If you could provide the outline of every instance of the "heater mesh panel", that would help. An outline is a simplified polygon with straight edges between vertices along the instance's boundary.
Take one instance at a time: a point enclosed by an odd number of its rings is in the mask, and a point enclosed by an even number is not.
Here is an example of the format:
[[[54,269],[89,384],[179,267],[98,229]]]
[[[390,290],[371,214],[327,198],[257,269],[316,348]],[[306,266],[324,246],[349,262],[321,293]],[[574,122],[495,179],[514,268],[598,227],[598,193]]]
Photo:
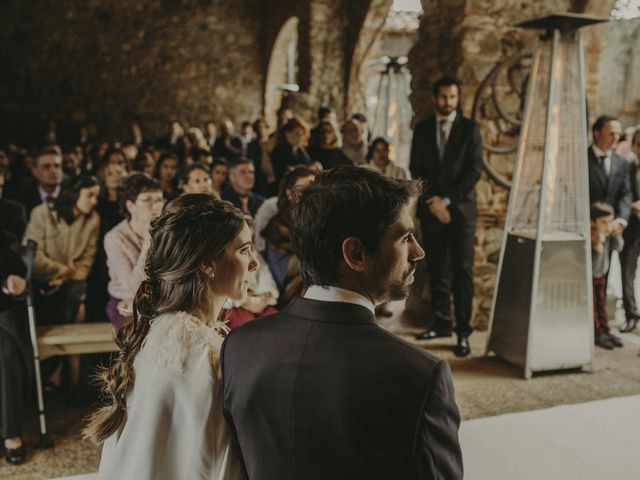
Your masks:
[[[549,160],[547,165],[544,228],[543,234],[547,236],[562,233],[583,234],[585,227],[587,205],[585,205],[585,180],[582,171],[587,160],[583,153],[587,142],[584,121],[581,117],[581,103],[582,99],[579,58],[579,46],[575,35],[563,37],[559,44],[553,81],[556,89],[551,104],[552,115],[550,122]]]
[[[549,80],[552,50],[552,41],[542,41],[539,46],[539,59],[537,71],[532,72],[533,77],[528,86],[534,89],[530,97],[529,111],[525,113],[528,120],[526,129],[524,133],[525,145],[520,147],[519,160],[520,167],[517,176],[513,181],[515,198],[511,215],[511,229],[522,234],[535,234],[538,224],[541,180],[544,155],[545,135],[547,119],[547,110],[549,87]]]

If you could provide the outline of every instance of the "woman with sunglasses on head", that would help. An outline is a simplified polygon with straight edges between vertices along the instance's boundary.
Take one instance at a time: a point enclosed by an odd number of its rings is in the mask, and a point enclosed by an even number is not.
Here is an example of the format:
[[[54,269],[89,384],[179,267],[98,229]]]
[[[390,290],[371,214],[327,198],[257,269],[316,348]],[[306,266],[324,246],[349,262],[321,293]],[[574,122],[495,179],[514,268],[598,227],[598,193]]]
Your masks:
[[[192,194],[179,197],[169,204],[162,215],[151,222],[150,245],[145,264],[147,279],[140,286],[134,300],[134,320],[119,329],[117,339],[122,352],[113,366],[103,371],[101,377],[108,403],[92,415],[84,433],[95,441],[104,443],[99,473],[101,479],[135,479],[178,478],[219,479],[243,478],[230,450],[228,432],[223,419],[219,365],[219,350],[227,328],[218,320],[227,299],[240,300],[246,297],[249,275],[259,266],[252,252],[251,231],[240,211],[231,205],[205,194]]]
[[[35,310],[39,325],[79,323],[84,321],[84,305],[87,288],[87,279],[95,258],[101,220],[95,210],[100,192],[98,180],[94,176],[82,175],[71,180],[52,204],[42,204],[34,208],[23,237],[23,244],[33,239],[37,244],[33,273],[36,287],[42,294],[36,295]],[[79,377],[79,357],[74,355],[71,359],[70,384],[77,384]],[[61,371],[58,367],[49,380],[50,388],[60,385]],[[60,365],[58,359],[52,359],[49,366]]]

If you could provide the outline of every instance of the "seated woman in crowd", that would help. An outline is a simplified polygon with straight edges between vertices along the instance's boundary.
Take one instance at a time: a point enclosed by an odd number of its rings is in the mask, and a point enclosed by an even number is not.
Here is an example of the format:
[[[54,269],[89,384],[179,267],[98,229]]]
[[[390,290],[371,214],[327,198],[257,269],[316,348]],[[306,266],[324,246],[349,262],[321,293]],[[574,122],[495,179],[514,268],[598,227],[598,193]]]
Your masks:
[[[200,128],[194,127],[189,127],[187,131],[185,138],[186,147],[192,151],[192,157],[194,153],[198,151],[204,151],[209,152],[210,148],[203,132]]]
[[[29,405],[29,398],[28,394],[33,377],[33,354],[31,348],[28,323],[26,316],[26,305],[20,298],[26,289],[25,268],[20,258],[11,247],[15,239],[12,234],[0,229],[0,384],[0,435],[4,439],[5,457],[7,463],[14,465],[22,464],[26,458],[26,451],[23,444],[21,422],[25,405]]]
[[[388,141],[381,137],[377,137],[372,141],[368,156],[369,163],[366,166],[378,171],[388,177],[403,180],[407,179],[407,172],[390,160],[390,145]],[[388,309],[388,302],[376,306],[375,311],[377,315],[385,317],[391,317],[394,313]]]
[[[153,176],[155,172],[155,160],[153,154],[149,149],[145,149],[140,151],[134,161],[133,165],[134,171],[142,172],[148,174],[149,176]]]
[[[390,153],[390,143],[382,137],[377,137],[372,141],[368,156],[369,160],[368,166],[388,177],[401,180],[407,180],[407,174],[405,170],[392,162],[389,155]]]
[[[278,198],[278,210],[274,217],[270,219],[267,225],[261,233],[266,243],[265,257],[272,275],[278,285],[280,292],[279,305],[283,306],[287,305],[302,292],[303,288],[299,262],[293,251],[292,236],[290,225],[290,210],[293,193],[295,189],[303,188],[313,181],[317,172],[314,168],[306,166],[298,166],[287,173],[283,180]]]
[[[100,165],[96,175],[100,184],[100,194],[96,208],[101,220],[101,237],[121,220],[121,213],[119,208],[118,195],[118,187],[121,181],[127,174],[126,170],[121,164],[105,162]]]
[[[144,267],[148,278],[141,284],[134,301],[135,320],[119,330],[117,340],[122,352],[114,364],[101,373],[103,388],[109,403],[93,414],[84,433],[98,443],[104,441],[98,477],[108,479],[192,478],[219,479],[242,478],[241,468],[230,449],[228,432],[222,414],[221,384],[218,367],[220,347],[228,329],[219,319],[226,299],[241,300],[247,296],[248,276],[259,266],[252,252],[250,230],[241,212],[229,203],[202,194],[181,196],[168,205],[164,213],[151,223],[149,253]]]
[[[230,161],[243,157],[244,153],[242,141],[235,133],[234,126],[230,119],[226,118],[220,122],[218,136],[216,140],[212,151],[214,158],[221,157],[228,159]]]
[[[36,314],[40,324],[65,324],[84,321],[79,312],[85,297],[87,285],[86,281],[95,258],[100,225],[100,219],[95,210],[100,190],[97,179],[91,176],[82,175],[71,180],[52,205],[42,204],[34,208],[23,237],[24,244],[33,239],[37,244],[34,267],[34,277],[44,294],[36,295]],[[79,373],[78,358],[72,360],[71,383],[76,384]],[[58,370],[50,383],[57,385],[60,379]]]
[[[194,163],[182,171],[181,178],[181,184],[183,192],[188,194],[199,193],[213,195],[212,180],[209,169],[207,166],[201,163]]]
[[[353,162],[341,151],[341,141],[335,124],[329,121],[322,121],[318,126],[318,143],[309,149],[309,154],[313,160],[320,163],[324,169],[330,169],[339,165],[353,165]]]
[[[102,164],[114,164],[124,168],[126,172],[131,171],[131,163],[128,157],[125,153],[123,149],[117,148],[109,147],[103,157]]]
[[[275,182],[275,178],[272,170],[271,163],[268,156],[269,131],[269,127],[265,119],[260,118],[254,122],[252,128],[255,134],[253,138],[246,146],[246,156],[252,160],[255,167],[256,183],[255,190],[261,195],[266,197],[270,196],[268,185]]]
[[[149,227],[152,220],[160,215],[164,202],[160,184],[154,179],[143,173],[135,173],[125,178],[120,187],[120,206],[126,218],[106,234],[104,241],[104,247],[106,254],[106,263],[109,275],[109,282],[107,288],[109,295],[109,299],[106,306],[106,312],[109,320],[117,329],[124,324],[132,310],[132,301],[140,283],[144,278],[144,263],[149,244]]]
[[[229,164],[227,160],[223,158],[218,158],[213,161],[211,170],[212,188],[212,194],[217,198],[221,198],[222,194],[223,186],[227,180],[229,171]]]
[[[367,163],[368,145],[364,140],[365,134],[365,129],[359,121],[355,119],[348,119],[343,126],[343,144],[342,151],[351,161],[354,165],[362,165]]]
[[[200,163],[206,165],[209,169],[213,163],[213,157],[210,151],[202,149],[192,150],[192,156],[194,163]]]
[[[280,138],[277,144],[270,154],[270,158],[276,185],[280,185],[285,173],[288,168],[298,165],[311,165],[313,162],[306,150],[309,134],[309,126],[301,117],[295,116],[286,122],[281,129]]]
[[[70,176],[75,176],[79,175],[83,173],[83,153],[82,148],[79,144],[77,146],[65,148],[63,151],[63,171],[65,175]]]
[[[121,180],[128,174],[120,162],[111,162],[106,161],[98,167],[97,176],[100,183],[100,194],[96,208],[98,214],[100,218],[100,227],[95,258],[87,283],[86,299],[85,304],[88,318],[97,321],[106,321],[105,310],[108,299],[107,286],[109,280],[106,265],[106,257],[103,245],[105,234],[123,219],[118,200],[118,188]],[[112,158],[120,158],[119,155],[113,155]]]
[[[171,200],[179,195],[181,192],[178,185],[179,175],[178,177],[179,164],[178,159],[173,153],[163,153],[159,158],[156,164],[156,171],[154,176],[159,180],[163,193],[164,198],[167,200]]]

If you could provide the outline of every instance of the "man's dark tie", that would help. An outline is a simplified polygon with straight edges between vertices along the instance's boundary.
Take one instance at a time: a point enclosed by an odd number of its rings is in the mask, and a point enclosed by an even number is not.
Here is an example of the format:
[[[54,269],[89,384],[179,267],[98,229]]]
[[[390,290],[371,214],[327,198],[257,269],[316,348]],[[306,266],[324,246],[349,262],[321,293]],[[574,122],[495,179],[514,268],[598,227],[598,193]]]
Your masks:
[[[52,204],[55,200],[55,198],[51,195],[47,195],[45,198],[45,202],[48,204]]]
[[[445,130],[446,120],[441,120],[438,122],[439,128],[439,139],[438,150],[440,162],[443,159],[446,146],[446,132]]]
[[[605,177],[608,177],[608,174],[606,170],[605,161],[607,157],[605,156],[600,156],[599,159],[600,159],[600,163],[602,170],[604,173]]]
[[[609,176],[606,171],[605,162],[606,156],[600,156],[598,157],[600,161],[599,163],[603,177],[605,181],[605,184],[608,189]]]

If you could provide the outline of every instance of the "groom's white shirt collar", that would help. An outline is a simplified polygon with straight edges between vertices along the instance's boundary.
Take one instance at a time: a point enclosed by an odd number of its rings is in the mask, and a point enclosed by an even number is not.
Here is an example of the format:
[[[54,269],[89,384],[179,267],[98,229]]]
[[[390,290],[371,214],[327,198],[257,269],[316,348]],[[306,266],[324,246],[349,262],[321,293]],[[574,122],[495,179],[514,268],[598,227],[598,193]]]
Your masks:
[[[303,298],[321,301],[349,303],[359,305],[364,307],[371,311],[375,316],[375,306],[371,301],[359,293],[349,290],[333,286],[326,286],[312,285],[307,290]]]

